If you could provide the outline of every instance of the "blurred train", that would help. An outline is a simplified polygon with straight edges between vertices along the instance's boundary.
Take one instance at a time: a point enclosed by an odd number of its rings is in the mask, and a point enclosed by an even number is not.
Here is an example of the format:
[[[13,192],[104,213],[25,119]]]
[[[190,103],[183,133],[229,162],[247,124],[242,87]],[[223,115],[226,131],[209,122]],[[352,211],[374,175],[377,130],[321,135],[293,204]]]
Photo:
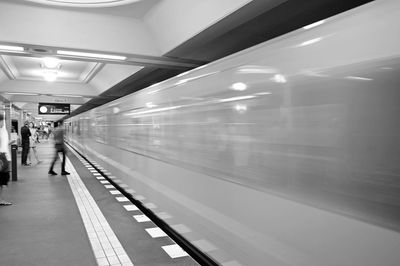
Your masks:
[[[155,213],[197,247],[222,265],[381,266],[400,266],[400,13],[400,0],[381,0],[370,3],[203,66],[66,120],[68,141],[82,153],[109,169],[140,196],[144,204],[152,203]]]

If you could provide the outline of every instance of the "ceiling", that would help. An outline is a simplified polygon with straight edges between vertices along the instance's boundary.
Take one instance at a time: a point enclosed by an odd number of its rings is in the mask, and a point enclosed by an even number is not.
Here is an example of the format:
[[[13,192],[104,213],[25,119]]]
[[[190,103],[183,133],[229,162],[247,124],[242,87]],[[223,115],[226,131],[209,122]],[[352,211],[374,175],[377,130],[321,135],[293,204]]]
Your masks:
[[[130,1],[107,1],[118,5],[92,6],[94,2],[100,3],[105,1],[90,1],[2,0],[0,4],[0,82],[0,95],[5,102],[10,102],[35,117],[46,118],[38,114],[38,102],[70,103],[72,111],[114,86],[145,67],[174,70],[180,72],[197,66],[204,62],[162,56],[164,50],[168,50],[190,37],[197,31],[206,28],[211,23],[242,7],[248,0],[215,1],[207,0],[200,5],[195,1],[148,0]],[[196,24],[187,26],[183,22],[187,20],[186,16],[176,15],[182,11],[176,7],[187,8],[197,6],[199,11],[213,9],[213,13],[199,18]],[[162,35],[165,31],[162,21],[174,26],[178,31],[174,36]],[[44,58],[58,58],[57,68],[49,68],[44,65]],[[125,57],[125,59],[105,58],[98,56],[89,56],[75,53],[85,53]],[[22,47],[22,51],[9,50],[4,46]],[[57,76],[54,81],[47,81],[45,75]],[[58,120],[63,116],[49,116],[50,120]],[[60,51],[74,52],[75,54],[60,54]],[[77,5],[86,1],[90,7]],[[65,2],[65,5],[54,5],[54,2]]]
[[[62,9],[68,11],[80,11],[89,13],[109,15],[118,16],[122,16],[139,19],[144,17],[149,10],[162,0],[118,0],[120,1],[110,0],[78,1],[73,0],[73,1],[68,0],[68,1],[63,0],[59,1],[37,0],[2,0],[3,2],[7,2],[27,6],[35,6],[43,8],[52,9],[50,8],[58,9]],[[102,5],[96,4],[98,5],[93,4],[93,2],[98,3],[105,3]],[[79,3],[83,3],[80,6]]]
[[[107,7],[76,7],[56,5],[46,5],[28,0],[1,0],[0,5],[0,73],[0,98],[42,119],[59,120],[62,116],[43,117],[37,114],[38,102],[71,103],[72,115],[79,113],[206,63],[288,32],[308,24],[370,1],[368,0],[311,0],[300,3],[294,0],[154,0],[128,1],[123,5]],[[58,58],[59,62],[56,68],[50,69],[44,65],[44,57]],[[51,82],[44,79],[44,72],[57,72],[57,79]],[[4,49],[4,45],[23,48],[21,52]],[[112,1],[121,4],[125,1]],[[51,2],[46,0],[39,0],[39,2]]]

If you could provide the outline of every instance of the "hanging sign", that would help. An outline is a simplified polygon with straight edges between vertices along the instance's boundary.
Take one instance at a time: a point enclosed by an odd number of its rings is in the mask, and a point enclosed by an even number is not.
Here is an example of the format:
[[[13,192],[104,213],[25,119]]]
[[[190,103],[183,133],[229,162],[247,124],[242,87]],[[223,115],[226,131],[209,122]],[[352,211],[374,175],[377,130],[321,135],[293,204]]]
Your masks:
[[[38,111],[39,115],[53,115],[51,114],[58,115],[69,115],[70,113],[70,104],[52,103],[39,103],[38,107]]]

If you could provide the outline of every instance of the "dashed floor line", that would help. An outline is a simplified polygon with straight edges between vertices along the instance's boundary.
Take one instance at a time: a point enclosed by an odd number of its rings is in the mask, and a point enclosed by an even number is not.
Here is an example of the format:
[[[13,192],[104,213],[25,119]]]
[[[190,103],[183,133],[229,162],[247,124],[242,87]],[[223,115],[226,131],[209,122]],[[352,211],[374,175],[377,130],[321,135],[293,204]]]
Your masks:
[[[92,162],[92,164],[86,164],[88,170],[103,184],[106,189],[114,189],[108,191],[113,195],[118,195],[122,194],[119,190],[115,190],[114,185],[112,185],[104,178],[102,174],[97,171],[92,165],[96,166],[96,168],[106,175],[116,183],[119,187],[123,188],[127,188],[125,191],[133,196],[137,200],[142,201],[146,199],[143,195],[133,195],[135,192],[135,190],[129,188],[129,186],[115,176],[114,176],[103,168],[98,164]],[[190,256],[177,244],[170,245],[166,245],[161,247],[171,258],[180,258],[178,257]],[[153,238],[168,237],[168,236],[163,230],[158,227],[151,228],[145,228],[146,232]],[[135,215],[131,216],[139,223],[147,222],[151,222],[150,218],[143,214]],[[177,224],[179,225],[174,226],[177,231],[181,233],[191,232],[191,230],[182,224]],[[127,210],[125,211],[140,211],[138,207],[132,204],[122,206]],[[165,212],[160,212],[156,215],[161,219],[169,219],[173,217]],[[126,202],[130,202],[130,200],[124,196],[119,196],[114,198],[118,201],[122,203]],[[148,202],[150,203],[144,203],[144,206],[149,209],[156,209],[157,207],[154,203]],[[74,151],[73,151],[78,158],[82,157]],[[211,245],[206,245],[209,249]],[[203,242],[199,243],[203,243],[203,247],[205,245]]]

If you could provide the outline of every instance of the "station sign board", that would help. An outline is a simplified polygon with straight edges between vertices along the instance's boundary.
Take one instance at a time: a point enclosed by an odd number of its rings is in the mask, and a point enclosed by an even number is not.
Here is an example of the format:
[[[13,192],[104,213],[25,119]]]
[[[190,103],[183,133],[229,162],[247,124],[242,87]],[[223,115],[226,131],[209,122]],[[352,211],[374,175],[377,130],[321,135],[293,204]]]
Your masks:
[[[70,104],[52,103],[39,103],[38,108],[38,114],[41,115],[69,115],[70,113]]]

